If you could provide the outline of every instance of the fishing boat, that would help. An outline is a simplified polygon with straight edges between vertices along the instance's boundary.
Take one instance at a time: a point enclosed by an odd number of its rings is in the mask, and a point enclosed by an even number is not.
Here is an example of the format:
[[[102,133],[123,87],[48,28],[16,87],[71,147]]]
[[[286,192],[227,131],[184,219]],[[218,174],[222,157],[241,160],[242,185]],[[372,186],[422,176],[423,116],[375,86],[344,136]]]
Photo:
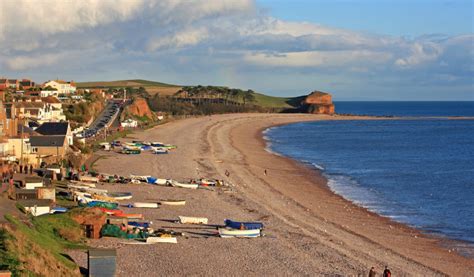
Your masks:
[[[139,149],[135,149],[125,148],[120,152],[123,154],[140,154],[141,152],[141,150]]]
[[[218,228],[219,233],[220,237],[224,238],[237,237],[245,237],[250,238],[257,237],[261,236],[261,230],[259,229],[242,230],[225,227],[226,228]]]
[[[216,181],[208,179],[201,179],[200,182],[201,185],[204,186],[216,186]]]
[[[186,201],[184,200],[174,200],[168,199],[166,200],[162,200],[159,202],[161,206],[162,205],[179,206],[181,206],[185,205]]]
[[[154,154],[168,154],[168,150],[166,148],[160,147],[152,147],[152,150]]]
[[[133,202],[133,207],[136,208],[158,208],[158,203],[154,203],[140,202],[135,202],[134,204]]]
[[[96,177],[95,177],[88,175],[80,175],[78,176],[79,180],[80,181],[86,183],[98,183],[99,181],[100,180]]]
[[[132,193],[128,192],[109,192],[104,195],[106,196],[116,200],[127,200],[132,198]]]
[[[179,223],[184,224],[206,224],[208,223],[208,219],[203,217],[194,217],[182,216],[178,216],[178,219]]]
[[[147,182],[147,178],[149,178],[152,176],[136,175],[130,175],[130,179],[135,180],[137,180],[143,182]]]
[[[225,219],[224,222],[225,226],[229,228],[237,229],[242,230],[246,230],[263,229],[264,226],[263,223],[259,222],[245,222],[233,221],[229,219]]]
[[[177,243],[177,241],[176,237],[173,237],[169,235],[160,235],[162,236],[154,237],[149,237],[146,239],[146,243],[148,244],[161,243]]]
[[[171,183],[171,186],[176,187],[192,189],[197,189],[199,185],[197,184],[193,184],[181,183],[173,180],[173,181],[169,182]]]
[[[160,185],[167,185],[171,182],[173,181],[170,179],[162,179],[158,178],[157,180],[156,178],[155,184]]]
[[[63,213],[67,212],[68,209],[63,207],[56,206],[56,207],[51,208],[50,213],[51,214]]]

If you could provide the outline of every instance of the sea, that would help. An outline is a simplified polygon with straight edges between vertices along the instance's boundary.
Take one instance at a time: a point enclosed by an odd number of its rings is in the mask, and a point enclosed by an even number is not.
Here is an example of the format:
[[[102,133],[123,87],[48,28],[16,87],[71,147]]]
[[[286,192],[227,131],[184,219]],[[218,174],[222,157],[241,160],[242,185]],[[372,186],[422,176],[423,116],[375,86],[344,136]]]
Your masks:
[[[449,239],[460,253],[474,258],[474,121],[463,117],[474,117],[474,102],[335,102],[337,114],[346,114],[381,116],[394,116],[402,119],[375,120],[325,121],[293,124],[267,129],[265,133],[269,150],[297,160],[322,171],[328,180],[328,185],[331,190],[356,204],[381,215],[417,228],[429,234]],[[447,115],[456,119],[446,119]]]

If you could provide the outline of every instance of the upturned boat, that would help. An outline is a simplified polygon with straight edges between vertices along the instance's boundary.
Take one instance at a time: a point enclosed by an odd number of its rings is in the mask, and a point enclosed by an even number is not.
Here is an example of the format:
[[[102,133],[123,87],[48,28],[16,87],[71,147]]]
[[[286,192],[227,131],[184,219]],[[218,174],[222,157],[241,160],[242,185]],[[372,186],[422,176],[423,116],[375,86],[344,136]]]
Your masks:
[[[263,229],[264,226],[263,223],[259,222],[245,222],[233,221],[229,219],[225,219],[224,222],[225,226],[230,228],[244,230]]]
[[[206,224],[208,223],[208,219],[203,217],[194,217],[182,216],[178,216],[179,222],[179,223],[184,224]]]
[[[133,207],[136,208],[158,208],[158,203],[139,202],[135,202],[134,204],[133,202]]]
[[[173,180],[173,181],[169,182],[171,183],[171,186],[176,187],[192,189],[197,189],[199,185],[198,184],[182,183],[178,182]]]
[[[165,199],[167,200],[162,200],[158,202],[162,205],[181,206],[185,205],[186,201],[184,200],[179,200]]]
[[[224,238],[237,237],[243,237],[250,238],[259,237],[261,234],[261,230],[259,229],[242,230],[225,227],[226,228],[218,228],[219,233],[220,237]]]
[[[177,243],[177,241],[176,237],[173,237],[169,235],[161,235],[163,236],[153,237],[149,237],[146,239],[146,243],[148,244],[161,243]]]
[[[132,198],[132,193],[128,192],[109,192],[104,195],[111,198],[112,198],[116,200],[127,200]]]

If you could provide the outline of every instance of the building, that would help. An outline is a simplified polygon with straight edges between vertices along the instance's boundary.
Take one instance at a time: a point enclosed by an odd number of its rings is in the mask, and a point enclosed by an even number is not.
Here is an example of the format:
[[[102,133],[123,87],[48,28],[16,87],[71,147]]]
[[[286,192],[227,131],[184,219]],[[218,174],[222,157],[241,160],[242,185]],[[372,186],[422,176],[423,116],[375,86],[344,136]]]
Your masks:
[[[33,80],[25,79],[24,79],[19,82],[19,84],[20,88],[24,90],[27,90],[35,87],[35,82],[31,81]]]
[[[50,122],[65,121],[66,117],[63,112],[62,105],[58,99],[53,100],[51,96],[48,98],[39,99],[33,99],[29,101],[15,102],[11,104],[15,107],[16,116],[20,119],[25,119],[34,120],[40,122]]]
[[[127,119],[126,120],[121,122],[121,127],[126,128],[136,128],[138,126],[138,122],[137,120]]]
[[[50,159],[50,161],[58,161],[65,157],[67,150],[68,146],[66,136],[53,136],[45,135],[43,136],[31,136],[29,140],[30,144],[32,148],[32,152],[37,154],[39,158],[44,159]]]
[[[34,216],[39,216],[45,214],[49,214],[51,210],[51,206],[53,205],[53,201],[48,199],[40,199],[36,200],[21,200],[17,202],[20,206],[24,209],[25,213],[30,214]]]
[[[34,131],[44,136],[57,136],[66,137],[66,142],[67,146],[72,145],[73,143],[73,135],[69,122],[45,122],[36,129]]]
[[[57,90],[58,92],[58,94],[73,94],[75,93],[77,88],[75,83],[72,81],[68,82],[61,80],[52,80],[54,81],[49,81],[43,84],[44,89],[45,88],[49,86]]]

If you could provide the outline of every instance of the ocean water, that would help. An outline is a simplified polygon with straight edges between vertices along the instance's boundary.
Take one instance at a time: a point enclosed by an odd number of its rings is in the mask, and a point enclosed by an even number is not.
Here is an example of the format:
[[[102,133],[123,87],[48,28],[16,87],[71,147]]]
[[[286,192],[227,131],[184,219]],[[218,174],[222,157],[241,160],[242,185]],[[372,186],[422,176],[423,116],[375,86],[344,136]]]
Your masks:
[[[335,103],[337,113],[342,114],[373,115],[371,116],[421,116],[425,117],[434,116],[474,116],[474,101],[468,101],[462,102],[458,101],[446,102],[430,102],[426,101],[414,102],[407,102],[403,101],[397,102],[385,102],[369,101],[351,102],[341,101]]]
[[[335,192],[357,204],[379,214],[421,229],[425,232],[465,242],[465,251],[473,254],[474,238],[474,120],[422,119],[406,119],[400,120],[328,121],[292,124],[268,129],[265,135],[270,142],[271,151],[296,159],[322,170],[328,180],[329,187]],[[406,103],[402,105],[388,103],[383,115],[420,115],[424,116],[453,115],[474,116],[474,107],[472,103],[456,102],[451,111],[443,110],[441,114],[436,113],[439,103],[435,103],[431,106],[424,102],[419,109],[413,108],[421,103]],[[344,110],[351,110],[353,114],[379,114],[381,103],[376,102],[372,104],[353,102],[353,107],[347,101]],[[406,112],[399,107],[412,107]],[[336,109],[341,109],[336,102]]]

